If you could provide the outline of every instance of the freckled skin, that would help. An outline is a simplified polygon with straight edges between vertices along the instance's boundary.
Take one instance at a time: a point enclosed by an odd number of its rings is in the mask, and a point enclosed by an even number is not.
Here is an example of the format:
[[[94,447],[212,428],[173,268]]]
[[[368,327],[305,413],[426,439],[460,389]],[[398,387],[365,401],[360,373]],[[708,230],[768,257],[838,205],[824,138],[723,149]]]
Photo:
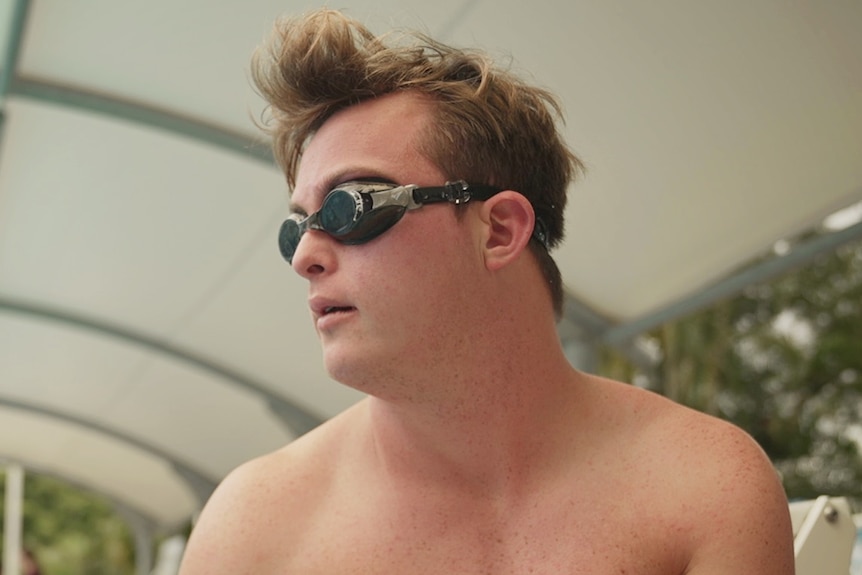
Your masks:
[[[486,202],[471,203],[459,219],[451,205],[433,205],[409,213],[389,231],[366,245],[344,246],[315,230],[304,235],[293,261],[294,270],[308,282],[310,295],[325,296],[355,308],[319,332],[325,365],[334,378],[369,394],[368,398],[284,448],[243,465],[228,476],[207,505],[189,543],[181,574],[489,574],[788,575],[793,573],[792,541],[786,500],[768,460],[751,439],[735,427],[679,406],[655,394],[572,370],[559,347],[551,301],[536,263],[526,246],[530,234],[518,194],[505,193]],[[415,141],[433,122],[428,102],[411,93],[399,93],[351,107],[328,120],[308,144],[291,201],[310,214],[335,184],[365,177],[384,177],[401,184],[438,185],[449,179],[415,149]]]

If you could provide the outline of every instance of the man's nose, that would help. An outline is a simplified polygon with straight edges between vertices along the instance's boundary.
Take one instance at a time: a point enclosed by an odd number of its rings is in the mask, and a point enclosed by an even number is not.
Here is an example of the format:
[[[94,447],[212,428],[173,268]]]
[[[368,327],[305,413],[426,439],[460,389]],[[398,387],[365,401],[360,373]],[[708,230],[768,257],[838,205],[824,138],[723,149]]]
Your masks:
[[[329,272],[334,271],[336,262],[335,248],[339,244],[336,240],[321,230],[307,230],[300,239],[293,256],[292,266],[299,275],[307,279]]]

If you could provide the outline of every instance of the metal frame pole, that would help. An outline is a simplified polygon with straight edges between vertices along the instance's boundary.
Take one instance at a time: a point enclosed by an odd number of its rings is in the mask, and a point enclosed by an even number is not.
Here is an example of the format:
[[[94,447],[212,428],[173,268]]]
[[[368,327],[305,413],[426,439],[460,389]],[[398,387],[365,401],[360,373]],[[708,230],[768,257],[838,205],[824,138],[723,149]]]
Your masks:
[[[16,574],[20,572],[21,566],[22,525],[23,507],[24,477],[23,466],[16,464],[7,464],[6,469],[4,527],[3,534],[4,546],[2,564],[2,573]]]

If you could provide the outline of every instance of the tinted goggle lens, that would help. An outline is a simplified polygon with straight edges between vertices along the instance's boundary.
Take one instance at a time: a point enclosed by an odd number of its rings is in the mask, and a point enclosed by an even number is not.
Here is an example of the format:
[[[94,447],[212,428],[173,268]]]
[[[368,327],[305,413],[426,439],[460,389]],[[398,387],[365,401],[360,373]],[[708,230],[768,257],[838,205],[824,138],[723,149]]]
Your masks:
[[[280,228],[278,240],[280,252],[285,260],[291,263],[302,234],[301,224],[294,219],[286,219]]]
[[[335,190],[327,195],[320,210],[316,215],[321,229],[336,237],[348,234],[353,231],[362,215],[362,199],[358,192],[353,193],[342,190]]]
[[[304,219],[294,215],[282,224],[279,235],[279,245],[280,251],[285,260],[291,263],[302,236],[308,228],[323,231],[341,243],[352,245],[360,244],[370,241],[385,232],[400,220],[406,210],[406,206],[392,205],[376,208],[365,211],[366,199],[360,192],[341,190],[334,190],[327,195],[320,210]]]

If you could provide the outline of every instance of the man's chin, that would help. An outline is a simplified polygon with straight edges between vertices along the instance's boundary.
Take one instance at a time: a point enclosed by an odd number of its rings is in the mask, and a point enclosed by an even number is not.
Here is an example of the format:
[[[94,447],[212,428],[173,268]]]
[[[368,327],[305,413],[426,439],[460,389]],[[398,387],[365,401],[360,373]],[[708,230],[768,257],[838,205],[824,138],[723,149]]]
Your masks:
[[[324,351],[324,365],[327,372],[334,381],[367,394],[376,396],[385,395],[386,382],[398,376],[393,371],[394,366],[393,362],[397,361],[392,354],[375,354],[368,351],[349,350],[339,349],[333,347]]]
[[[361,386],[368,379],[369,363],[368,359],[360,352],[342,349],[342,346],[332,345],[334,346],[325,346],[323,354],[324,367],[332,379],[344,385],[355,387]]]

